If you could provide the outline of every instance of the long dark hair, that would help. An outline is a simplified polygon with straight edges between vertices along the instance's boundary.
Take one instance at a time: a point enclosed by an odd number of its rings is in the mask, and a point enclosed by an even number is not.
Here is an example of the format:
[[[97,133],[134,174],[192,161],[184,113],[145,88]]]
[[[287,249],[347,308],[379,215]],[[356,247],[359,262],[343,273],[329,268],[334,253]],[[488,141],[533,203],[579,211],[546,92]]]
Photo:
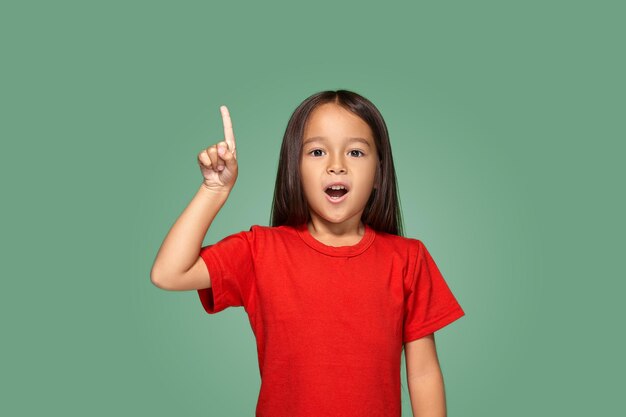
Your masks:
[[[333,102],[352,112],[366,122],[372,130],[379,158],[379,164],[375,179],[375,186],[363,212],[361,221],[376,230],[403,236],[401,213],[397,188],[395,171],[387,127],[381,114],[372,102],[357,93],[345,90],[319,92],[305,99],[294,111],[287,125],[281,147],[271,214],[271,226],[299,226],[309,220],[309,210],[302,187],[300,171],[300,160],[304,128],[309,116],[316,107],[322,104]]]

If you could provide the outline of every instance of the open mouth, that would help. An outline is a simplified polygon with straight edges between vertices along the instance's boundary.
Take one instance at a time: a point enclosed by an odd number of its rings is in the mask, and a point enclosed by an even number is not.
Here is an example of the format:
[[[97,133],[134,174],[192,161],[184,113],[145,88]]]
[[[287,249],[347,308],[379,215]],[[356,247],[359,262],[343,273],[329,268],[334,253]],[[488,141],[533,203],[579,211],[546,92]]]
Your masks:
[[[324,191],[332,198],[330,199],[339,199],[345,195],[348,191],[343,185],[334,185],[329,187]]]

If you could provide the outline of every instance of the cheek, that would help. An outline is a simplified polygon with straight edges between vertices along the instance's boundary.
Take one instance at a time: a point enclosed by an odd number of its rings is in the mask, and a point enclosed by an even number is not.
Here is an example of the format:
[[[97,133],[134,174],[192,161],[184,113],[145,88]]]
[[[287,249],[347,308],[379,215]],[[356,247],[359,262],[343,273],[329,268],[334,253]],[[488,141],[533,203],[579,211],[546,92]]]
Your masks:
[[[301,176],[300,174],[301,180],[301,184],[302,188],[305,193],[306,194],[310,193],[314,185],[313,180],[310,175],[305,174],[305,172],[301,171]]]

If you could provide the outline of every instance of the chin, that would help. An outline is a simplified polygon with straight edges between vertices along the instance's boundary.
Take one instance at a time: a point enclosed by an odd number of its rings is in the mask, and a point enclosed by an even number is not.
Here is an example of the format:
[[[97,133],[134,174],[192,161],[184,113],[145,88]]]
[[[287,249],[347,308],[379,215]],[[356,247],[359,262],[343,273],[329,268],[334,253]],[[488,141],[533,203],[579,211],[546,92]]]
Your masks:
[[[345,216],[334,217],[318,216],[319,219],[325,222],[337,225],[340,224],[344,223],[353,219],[354,215],[343,215]]]

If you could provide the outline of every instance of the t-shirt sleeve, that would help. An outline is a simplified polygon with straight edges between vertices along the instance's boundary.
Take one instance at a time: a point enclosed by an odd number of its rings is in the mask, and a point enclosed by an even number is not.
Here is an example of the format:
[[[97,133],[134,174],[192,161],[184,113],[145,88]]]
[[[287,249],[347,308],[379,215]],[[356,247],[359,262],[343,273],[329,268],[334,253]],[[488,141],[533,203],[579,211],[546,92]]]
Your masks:
[[[213,314],[230,307],[244,306],[246,310],[255,277],[253,251],[256,229],[253,225],[249,231],[243,231],[226,237],[214,244],[202,247],[200,254],[206,265],[210,276],[211,287],[197,290],[202,305],[207,313]]]
[[[433,259],[423,243],[418,240],[418,248],[412,275],[412,280],[405,298],[405,303],[403,337],[403,344],[412,341],[433,333],[465,315],[463,310],[448,286]]]

